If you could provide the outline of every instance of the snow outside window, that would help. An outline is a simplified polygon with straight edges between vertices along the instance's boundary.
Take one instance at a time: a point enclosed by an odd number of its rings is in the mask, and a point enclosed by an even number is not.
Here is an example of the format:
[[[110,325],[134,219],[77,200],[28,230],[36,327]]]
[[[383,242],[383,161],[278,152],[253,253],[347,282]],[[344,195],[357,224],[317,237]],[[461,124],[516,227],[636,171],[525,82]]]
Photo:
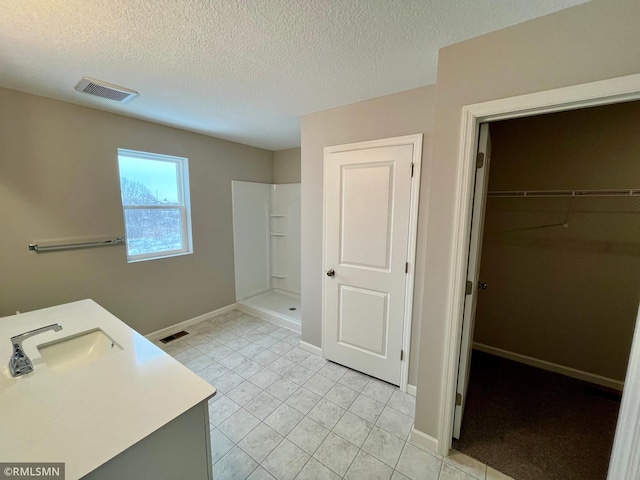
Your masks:
[[[122,149],[118,149],[118,157],[127,249],[127,261],[133,262],[193,253],[191,230],[188,159],[184,158]]]

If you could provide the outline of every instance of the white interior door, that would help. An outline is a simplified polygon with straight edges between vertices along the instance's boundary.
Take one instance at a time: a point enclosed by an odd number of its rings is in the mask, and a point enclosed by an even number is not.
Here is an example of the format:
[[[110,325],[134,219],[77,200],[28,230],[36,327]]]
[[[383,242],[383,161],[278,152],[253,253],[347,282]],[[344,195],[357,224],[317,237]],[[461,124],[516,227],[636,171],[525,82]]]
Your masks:
[[[467,391],[471,358],[475,315],[478,292],[483,233],[484,227],[485,206],[488,186],[491,146],[489,124],[481,124],[480,131],[474,197],[467,276],[467,294],[465,300],[457,386],[453,436],[459,439]]]
[[[372,147],[325,154],[325,222],[324,323],[323,354],[326,358],[396,385],[401,381],[401,358],[407,274],[408,244],[411,199],[412,167],[416,144]]]

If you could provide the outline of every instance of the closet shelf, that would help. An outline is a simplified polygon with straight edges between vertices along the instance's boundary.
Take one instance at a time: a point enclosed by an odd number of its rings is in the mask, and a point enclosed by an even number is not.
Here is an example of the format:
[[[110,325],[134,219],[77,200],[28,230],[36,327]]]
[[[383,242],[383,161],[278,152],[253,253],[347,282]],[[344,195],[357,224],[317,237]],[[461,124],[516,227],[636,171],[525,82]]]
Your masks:
[[[640,196],[640,189],[611,189],[607,190],[543,190],[521,191],[489,191],[487,194],[488,197],[501,198],[527,197],[616,197],[627,197]]]
[[[283,237],[286,236],[286,233],[280,232],[271,232],[270,235],[273,236]]]

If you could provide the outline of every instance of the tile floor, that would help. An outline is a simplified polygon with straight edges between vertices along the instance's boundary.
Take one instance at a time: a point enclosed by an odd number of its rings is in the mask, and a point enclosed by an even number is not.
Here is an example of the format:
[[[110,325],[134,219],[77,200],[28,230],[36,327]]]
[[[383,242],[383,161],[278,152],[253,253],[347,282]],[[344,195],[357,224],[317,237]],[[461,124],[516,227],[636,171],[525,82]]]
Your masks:
[[[444,459],[422,449],[409,441],[415,410],[415,398],[386,383],[333,363],[299,348],[300,335],[236,310],[231,311],[188,328],[189,335],[166,345],[158,343],[165,351],[217,388],[218,392],[209,405],[214,480],[274,479],[281,480],[363,479],[424,480],[505,480],[509,478],[479,462],[456,452]]]

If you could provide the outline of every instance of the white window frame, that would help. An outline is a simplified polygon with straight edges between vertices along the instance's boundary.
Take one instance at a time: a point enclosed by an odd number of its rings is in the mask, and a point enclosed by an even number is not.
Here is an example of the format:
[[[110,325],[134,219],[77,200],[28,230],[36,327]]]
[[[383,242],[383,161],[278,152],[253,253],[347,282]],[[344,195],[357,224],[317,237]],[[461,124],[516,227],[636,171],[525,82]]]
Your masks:
[[[178,193],[178,205],[125,205],[121,197],[126,242],[129,238],[127,230],[126,215],[127,210],[147,210],[151,209],[168,210],[180,210],[182,236],[185,247],[180,249],[166,250],[135,255],[129,255],[127,247],[127,262],[131,263],[156,259],[185,255],[193,253],[190,198],[188,158],[118,148],[118,167],[120,163],[120,156],[145,160],[169,162],[176,165]],[[122,189],[121,177],[119,177],[120,187]]]

